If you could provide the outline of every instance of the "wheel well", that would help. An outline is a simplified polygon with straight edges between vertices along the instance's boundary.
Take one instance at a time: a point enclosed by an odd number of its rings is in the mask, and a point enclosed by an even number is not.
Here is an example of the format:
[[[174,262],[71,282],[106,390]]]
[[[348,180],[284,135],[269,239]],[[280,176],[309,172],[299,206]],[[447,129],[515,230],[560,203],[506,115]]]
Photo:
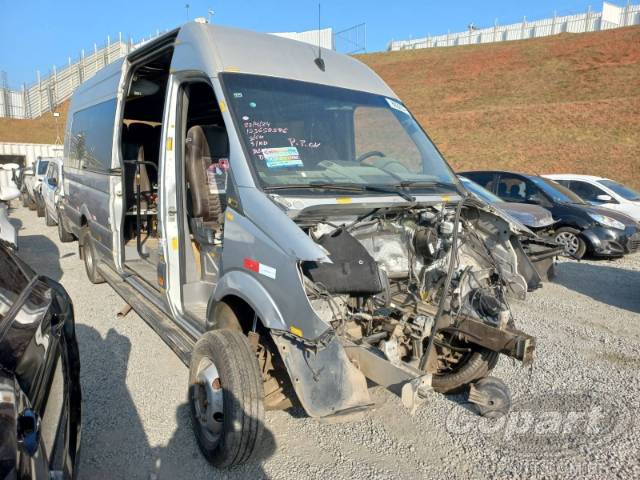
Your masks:
[[[239,321],[243,332],[246,334],[252,330],[254,318],[256,314],[254,309],[242,298],[234,295],[228,295],[220,301],[227,304],[232,309]],[[260,318],[257,317],[258,328],[263,328]]]

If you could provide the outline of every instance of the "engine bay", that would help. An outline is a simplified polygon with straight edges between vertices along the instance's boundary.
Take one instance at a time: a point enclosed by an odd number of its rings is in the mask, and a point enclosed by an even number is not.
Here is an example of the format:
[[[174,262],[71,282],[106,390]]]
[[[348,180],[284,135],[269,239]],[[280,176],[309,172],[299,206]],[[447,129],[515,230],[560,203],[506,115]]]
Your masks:
[[[299,224],[315,243],[325,250],[332,263],[301,262],[300,269],[307,297],[318,316],[332,326],[337,335],[353,343],[372,347],[394,364],[406,364],[434,375],[433,388],[443,392],[453,391],[474,380],[485,376],[497,363],[498,353],[505,353],[530,362],[534,347],[529,337],[523,344],[512,345],[520,333],[515,328],[506,294],[521,296],[526,289],[526,281],[517,273],[519,243],[506,221],[472,204],[455,207],[439,204],[402,210],[378,209],[357,216],[341,217],[324,216],[313,223]]]

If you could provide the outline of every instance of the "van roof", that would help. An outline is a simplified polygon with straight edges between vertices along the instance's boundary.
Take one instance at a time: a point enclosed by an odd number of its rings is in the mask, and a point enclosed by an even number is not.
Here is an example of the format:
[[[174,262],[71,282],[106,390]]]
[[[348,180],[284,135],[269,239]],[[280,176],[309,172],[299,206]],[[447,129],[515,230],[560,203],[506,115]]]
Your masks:
[[[115,97],[120,79],[123,62],[132,56],[138,56],[145,50],[153,50],[154,46],[162,44],[167,38],[176,37],[172,63],[172,71],[197,70],[214,77],[223,72],[243,73],[284,78],[362,91],[397,98],[389,86],[367,66],[353,57],[322,48],[321,53],[326,69],[321,70],[314,61],[318,55],[318,47],[292,39],[230,27],[190,22],[181,27],[151,41],[135,50],[126,57],[117,60],[102,69],[76,89],[73,96],[73,110],[77,110]]]
[[[208,73],[214,76],[222,72],[235,72],[284,78],[368,92],[393,97],[397,97],[384,81],[366,65],[352,57],[326,49],[320,49],[325,66],[324,72],[313,62],[318,56],[318,47],[307,43],[278,36],[230,27],[191,22],[182,26],[178,34],[172,67],[175,70],[187,70],[206,65]]]

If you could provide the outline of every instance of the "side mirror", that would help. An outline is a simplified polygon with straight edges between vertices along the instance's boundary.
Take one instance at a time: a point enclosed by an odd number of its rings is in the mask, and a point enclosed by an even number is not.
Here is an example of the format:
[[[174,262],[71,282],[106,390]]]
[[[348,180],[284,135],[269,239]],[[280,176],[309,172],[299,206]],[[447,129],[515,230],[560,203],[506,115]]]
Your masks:
[[[57,179],[53,178],[48,178],[47,181],[48,185],[55,188],[58,184],[57,183]]]
[[[531,194],[526,197],[526,202],[529,203],[537,204],[541,203],[541,196],[536,193],[532,194]]]
[[[613,199],[610,195],[606,194],[599,194],[601,195],[597,195],[596,199],[599,201],[604,202],[611,202]]]

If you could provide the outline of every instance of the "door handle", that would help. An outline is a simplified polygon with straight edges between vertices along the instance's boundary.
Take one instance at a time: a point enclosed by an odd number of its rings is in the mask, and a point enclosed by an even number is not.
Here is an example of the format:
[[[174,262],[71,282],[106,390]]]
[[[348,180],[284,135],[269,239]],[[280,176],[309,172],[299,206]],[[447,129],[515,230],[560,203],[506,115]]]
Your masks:
[[[168,207],[167,214],[170,216],[175,216],[177,213],[177,209],[174,207]]]

